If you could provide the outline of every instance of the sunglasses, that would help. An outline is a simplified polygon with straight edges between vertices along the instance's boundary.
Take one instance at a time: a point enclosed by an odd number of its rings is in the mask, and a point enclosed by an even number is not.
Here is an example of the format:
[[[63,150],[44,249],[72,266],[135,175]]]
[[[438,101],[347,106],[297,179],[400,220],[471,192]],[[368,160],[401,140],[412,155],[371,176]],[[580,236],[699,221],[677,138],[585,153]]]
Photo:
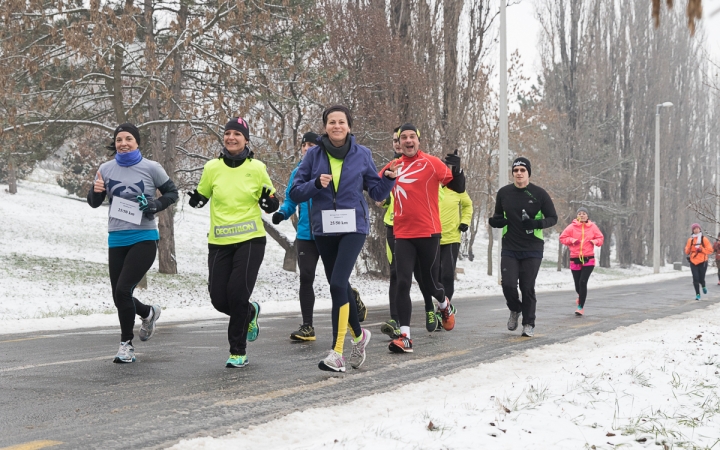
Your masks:
[[[515,173],[523,173],[527,171],[525,168],[519,167],[517,168],[513,168],[512,172]]]

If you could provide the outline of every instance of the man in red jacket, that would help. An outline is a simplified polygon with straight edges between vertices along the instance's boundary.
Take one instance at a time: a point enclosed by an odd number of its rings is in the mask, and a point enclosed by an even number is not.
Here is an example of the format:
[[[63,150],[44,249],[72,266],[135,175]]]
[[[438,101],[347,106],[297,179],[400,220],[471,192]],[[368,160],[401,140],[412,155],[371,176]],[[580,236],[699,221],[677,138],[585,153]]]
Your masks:
[[[447,155],[445,162],[420,150],[419,132],[414,125],[407,123],[400,127],[398,134],[402,155],[400,162],[402,166],[398,169],[395,187],[392,192],[394,199],[394,225],[397,290],[396,302],[400,324],[401,336],[389,343],[389,350],[396,353],[407,353],[413,351],[410,329],[410,322],[412,310],[410,291],[414,265],[417,258],[425,289],[438,301],[438,311],[442,316],[442,325],[445,330],[453,330],[455,322],[455,310],[445,295],[443,287],[439,280],[439,244],[441,233],[438,199],[439,186],[444,185],[459,193],[465,192],[465,179],[460,167],[460,158],[456,155]],[[436,321],[436,311],[426,311],[426,321]]]

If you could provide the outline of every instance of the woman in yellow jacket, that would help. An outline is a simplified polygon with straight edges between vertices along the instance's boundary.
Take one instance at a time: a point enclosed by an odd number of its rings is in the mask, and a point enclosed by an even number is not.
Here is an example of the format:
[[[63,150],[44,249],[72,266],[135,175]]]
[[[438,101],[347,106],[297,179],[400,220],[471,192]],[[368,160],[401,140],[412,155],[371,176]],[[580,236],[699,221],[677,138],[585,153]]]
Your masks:
[[[708,238],[703,235],[699,224],[695,223],[691,225],[692,235],[688,240],[685,247],[685,253],[688,257],[693,278],[693,284],[696,294],[696,300],[700,301],[701,297],[699,287],[702,286],[703,293],[707,295],[707,289],[705,283],[705,275],[707,268],[708,255],[713,254],[713,248]]]

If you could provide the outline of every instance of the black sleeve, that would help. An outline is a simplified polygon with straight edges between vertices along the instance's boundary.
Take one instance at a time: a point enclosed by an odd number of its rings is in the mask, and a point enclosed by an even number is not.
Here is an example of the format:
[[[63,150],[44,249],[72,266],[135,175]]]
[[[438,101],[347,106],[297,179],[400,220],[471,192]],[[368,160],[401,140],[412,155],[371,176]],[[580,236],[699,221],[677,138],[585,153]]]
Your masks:
[[[456,170],[454,165],[452,173],[454,178],[445,186],[459,194],[464,193],[466,189],[465,186],[465,178],[463,170]]]
[[[102,204],[106,197],[106,191],[105,191],[99,193],[95,193],[92,186],[90,187],[87,197],[87,203],[93,208],[97,208]]]
[[[539,219],[538,223],[542,229],[553,227],[557,223],[558,219],[556,211],[553,203],[551,198],[547,192],[543,190],[542,204],[541,211],[544,217],[543,219]]]
[[[163,195],[156,199],[160,204],[157,211],[159,212],[166,209],[173,204],[176,203],[179,197],[177,188],[172,180],[168,179],[169,180],[157,188]]]

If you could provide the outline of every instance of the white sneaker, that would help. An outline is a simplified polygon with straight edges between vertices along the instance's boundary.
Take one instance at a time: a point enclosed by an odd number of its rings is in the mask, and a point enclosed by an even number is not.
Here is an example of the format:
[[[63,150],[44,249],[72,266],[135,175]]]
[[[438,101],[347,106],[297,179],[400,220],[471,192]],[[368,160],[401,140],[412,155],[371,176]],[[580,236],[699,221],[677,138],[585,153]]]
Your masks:
[[[371,337],[371,332],[366,329],[362,329],[362,337],[358,343],[354,343],[352,347],[352,351],[349,359],[350,361],[350,365],[355,369],[359,368],[364,362],[366,358],[366,353],[365,349]]]
[[[522,336],[529,337],[533,337],[534,333],[534,327],[530,325],[523,325],[523,327]]]
[[[346,369],[345,364],[345,358],[333,350],[331,350],[326,358],[319,362],[318,366],[320,370],[335,372],[345,372]]]
[[[134,348],[130,341],[121,342],[118,352],[115,357],[113,361],[115,363],[130,363],[135,362]]]
[[[156,329],[156,322],[159,318],[161,313],[161,307],[158,305],[151,305],[151,311],[147,318],[143,318],[141,326],[139,332],[139,336],[141,341],[146,341],[150,339],[153,335]]]

